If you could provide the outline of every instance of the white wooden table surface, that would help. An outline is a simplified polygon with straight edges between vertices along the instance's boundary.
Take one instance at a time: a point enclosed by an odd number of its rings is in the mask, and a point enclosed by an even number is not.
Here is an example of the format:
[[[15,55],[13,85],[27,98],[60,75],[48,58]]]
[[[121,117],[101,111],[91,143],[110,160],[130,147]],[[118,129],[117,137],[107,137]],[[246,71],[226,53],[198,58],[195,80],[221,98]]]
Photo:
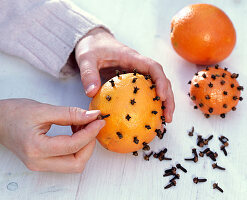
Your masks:
[[[187,82],[198,69],[195,65],[187,62],[178,56],[171,47],[169,35],[171,18],[177,11],[188,4],[207,1],[175,0],[78,0],[74,1],[82,8],[90,12],[103,21],[112,29],[118,39],[140,52],[156,60],[162,64],[167,75],[171,79],[175,96],[176,106],[173,123],[167,126],[167,133],[162,141],[155,139],[151,144],[151,148],[156,151],[165,146],[169,149],[167,155],[174,159],[170,161],[160,161],[152,159],[148,162],[144,161],[141,150],[138,158],[128,154],[118,154],[107,151],[98,144],[84,172],[80,174],[43,173],[29,171],[18,158],[5,148],[0,145],[0,200],[18,199],[22,200],[31,199],[57,199],[68,200],[72,199],[99,200],[159,200],[168,199],[172,200],[179,199],[189,200],[198,199],[202,200],[217,199],[243,200],[247,198],[247,106],[246,102],[247,98],[246,91],[243,92],[244,101],[239,104],[236,112],[229,113],[224,120],[219,117],[204,118],[200,111],[193,110],[193,106],[187,95],[189,88]],[[65,80],[58,80],[34,68],[22,60],[8,55],[0,54],[0,99],[9,98],[29,98],[57,105],[78,106],[87,109],[90,99],[84,95],[79,76]],[[247,86],[247,27],[246,23],[247,15],[247,1],[241,0],[220,0],[214,1],[210,0],[206,2],[218,5],[229,15],[235,26],[237,33],[237,43],[230,57],[220,64],[224,67],[228,67],[230,71],[241,74],[239,80],[242,85]],[[191,148],[196,147],[195,143],[196,137],[190,138],[186,132],[195,125],[195,131],[206,137],[214,133],[214,140],[209,144],[211,148],[219,153],[218,164],[227,168],[225,172],[213,170],[211,166],[212,162],[207,158],[201,158],[198,163],[185,162],[183,158],[191,156]],[[177,186],[168,190],[162,189],[168,182],[169,178],[162,178],[163,171],[178,162],[188,169],[188,174],[180,172],[181,178],[177,182]],[[229,138],[231,144],[227,148],[229,154],[226,158],[219,149],[220,143],[216,137],[223,134]],[[70,128],[54,127],[50,134],[61,134],[70,133]],[[196,185],[191,181],[194,176],[204,177],[209,180],[205,183]],[[212,189],[212,184],[217,181],[224,190],[223,194]]]

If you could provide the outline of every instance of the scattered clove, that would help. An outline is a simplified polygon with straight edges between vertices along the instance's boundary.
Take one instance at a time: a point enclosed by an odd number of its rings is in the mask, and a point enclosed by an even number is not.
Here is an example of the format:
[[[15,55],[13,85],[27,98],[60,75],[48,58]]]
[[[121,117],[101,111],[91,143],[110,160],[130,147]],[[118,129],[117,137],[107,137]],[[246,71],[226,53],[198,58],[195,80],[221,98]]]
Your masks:
[[[165,170],[165,173],[173,172],[174,175],[176,172],[176,167],[172,167],[172,168]]]
[[[221,170],[225,170],[226,169],[222,167],[217,165],[217,163],[213,163],[212,165],[213,169],[217,169],[216,168]]]
[[[138,156],[138,152],[136,151],[134,151],[133,154],[134,156]]]
[[[197,146],[202,147],[204,146],[204,141],[201,135],[198,135],[197,138]]]
[[[197,177],[193,178],[193,182],[196,184],[200,182],[206,182],[208,180],[206,178],[198,179],[200,178]]]
[[[213,185],[213,189],[216,189],[223,193],[223,189],[218,186],[218,183],[214,183]]]
[[[171,183],[164,187],[164,189],[167,189],[173,186],[176,186],[176,181],[174,179]]]
[[[149,161],[149,159],[153,154],[153,152],[149,153],[151,154],[147,154],[144,156],[144,160]]]
[[[180,174],[174,174],[174,177],[170,180],[168,181],[171,182],[177,179],[180,179]]]
[[[141,148],[145,151],[149,151],[150,150],[150,146],[145,142],[143,142],[143,148]]]
[[[197,152],[195,147],[194,149],[193,147],[192,152],[194,155],[194,157],[198,157]]]
[[[213,135],[210,135],[208,138],[203,140],[204,145],[208,145],[208,143],[213,137]]]
[[[177,168],[182,170],[184,173],[187,173],[187,170],[182,166],[180,166],[182,165],[178,163],[177,165],[176,163],[176,166]]]
[[[227,152],[225,148],[225,145],[222,145],[220,148],[223,152],[225,156],[227,156]]]
[[[193,136],[194,130],[194,126],[193,126],[191,131],[189,131],[188,135],[191,136]]]

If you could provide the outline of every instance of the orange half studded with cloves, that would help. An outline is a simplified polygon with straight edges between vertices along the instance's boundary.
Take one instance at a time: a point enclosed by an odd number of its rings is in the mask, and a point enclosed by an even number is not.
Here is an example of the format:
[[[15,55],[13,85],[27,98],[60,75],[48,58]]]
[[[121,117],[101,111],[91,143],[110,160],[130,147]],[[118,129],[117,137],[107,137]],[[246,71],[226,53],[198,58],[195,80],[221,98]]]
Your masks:
[[[197,72],[191,81],[188,82],[191,84],[189,96],[196,105],[194,107],[195,109],[199,108],[205,115],[206,119],[211,115],[220,115],[223,119],[227,113],[232,110],[235,111],[237,106],[238,102],[244,99],[240,96],[244,86],[240,86],[237,80],[239,75],[235,73],[230,73],[227,68],[223,69],[216,65],[213,67],[208,67],[204,70]]]
[[[98,140],[102,146],[111,151],[121,153],[126,153],[133,152],[136,156],[138,150],[143,148],[147,150],[151,149],[147,144],[153,140],[156,135],[161,134],[161,127],[164,122],[163,111],[164,108],[160,99],[157,95],[155,86],[152,82],[150,75],[143,76],[135,71],[134,73],[118,74],[102,86],[96,95],[92,100],[90,104],[90,110],[95,109],[100,110],[103,115],[108,115],[105,119],[106,123],[105,127],[102,128],[97,137]]]

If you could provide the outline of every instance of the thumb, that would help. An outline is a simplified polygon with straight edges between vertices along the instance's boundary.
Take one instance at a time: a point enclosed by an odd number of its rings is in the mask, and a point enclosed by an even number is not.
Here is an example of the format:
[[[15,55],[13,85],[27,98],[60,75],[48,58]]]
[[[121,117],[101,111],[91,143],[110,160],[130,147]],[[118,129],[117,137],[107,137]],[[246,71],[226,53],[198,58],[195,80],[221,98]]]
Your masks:
[[[91,97],[95,96],[95,95],[99,89],[101,84],[100,78],[99,71],[97,67],[97,63],[96,59],[90,58],[92,59],[85,59],[81,60],[78,64],[80,69],[81,78],[84,89],[87,96]]]
[[[75,133],[71,136],[65,135],[60,135],[53,137],[46,136],[46,135],[40,139],[41,147],[42,151],[48,156],[53,156],[66,155],[78,152],[81,149],[93,140],[95,139],[99,132],[105,125],[105,121],[103,120],[96,120],[90,123],[81,130]]]
[[[100,114],[100,111],[98,110],[93,110],[87,111],[77,107],[67,107],[57,106],[47,105],[45,109],[43,111],[45,119],[45,122],[50,122],[48,123],[55,124],[64,126],[73,125],[84,125],[96,120],[98,115]]]

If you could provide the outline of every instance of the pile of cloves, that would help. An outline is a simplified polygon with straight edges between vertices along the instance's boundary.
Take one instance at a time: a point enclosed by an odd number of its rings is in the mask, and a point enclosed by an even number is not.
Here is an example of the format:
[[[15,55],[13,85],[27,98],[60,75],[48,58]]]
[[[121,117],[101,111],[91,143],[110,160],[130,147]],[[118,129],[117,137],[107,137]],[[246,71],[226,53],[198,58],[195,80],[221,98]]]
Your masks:
[[[164,172],[163,177],[165,177],[174,176],[169,180],[169,184],[164,187],[164,189],[167,189],[173,187],[171,186],[176,186],[176,180],[179,179],[180,179],[180,174],[177,173],[177,169],[179,169],[185,173],[187,173],[187,170],[178,163],[178,165],[177,163],[175,168],[174,166],[169,169],[165,170],[165,174]]]
[[[167,153],[167,148],[164,148],[164,149],[158,152],[159,153],[154,153],[153,156],[155,158],[161,160],[159,161],[168,160],[172,160],[172,158],[169,158],[164,155]]]
[[[213,135],[211,135],[207,138],[205,139],[203,139],[201,135],[198,135],[197,138],[197,146],[202,147],[204,147],[204,145],[208,145],[208,143],[213,137]]]
[[[204,151],[199,151],[199,156],[202,157],[205,155],[210,158],[212,159],[210,160],[216,161],[217,156],[218,158],[218,153],[216,152],[211,151],[209,147],[208,147],[203,150]],[[213,139],[213,135],[211,135],[207,138],[203,138],[201,135],[197,135],[197,141],[196,143],[198,147],[203,148],[204,146],[209,144],[209,141]],[[224,153],[227,157],[227,153],[225,147],[227,147],[229,145],[228,141],[230,140],[224,136],[220,136],[219,139],[222,144],[220,148]],[[186,161],[193,161],[196,163],[198,160],[198,156],[196,148],[193,148],[192,151],[194,157],[190,158],[185,158]],[[194,179],[193,177],[193,182],[196,184],[200,182],[205,182],[208,180],[204,178],[198,179],[200,178],[196,177]],[[213,169],[226,170],[225,168],[220,166],[216,163],[213,163],[212,166]],[[217,189],[221,192],[223,193],[223,190],[219,187],[217,183],[214,183],[213,185],[213,189]],[[188,132],[189,137],[190,136],[193,136],[195,130],[193,125],[192,130]]]

